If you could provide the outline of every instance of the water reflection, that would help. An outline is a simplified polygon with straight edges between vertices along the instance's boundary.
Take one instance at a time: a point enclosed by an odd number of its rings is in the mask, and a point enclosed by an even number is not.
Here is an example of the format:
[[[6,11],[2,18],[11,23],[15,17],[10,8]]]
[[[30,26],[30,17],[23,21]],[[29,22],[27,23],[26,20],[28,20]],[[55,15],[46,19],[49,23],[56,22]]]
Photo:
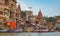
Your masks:
[[[0,33],[0,36],[60,36],[60,32],[52,32],[50,33]]]

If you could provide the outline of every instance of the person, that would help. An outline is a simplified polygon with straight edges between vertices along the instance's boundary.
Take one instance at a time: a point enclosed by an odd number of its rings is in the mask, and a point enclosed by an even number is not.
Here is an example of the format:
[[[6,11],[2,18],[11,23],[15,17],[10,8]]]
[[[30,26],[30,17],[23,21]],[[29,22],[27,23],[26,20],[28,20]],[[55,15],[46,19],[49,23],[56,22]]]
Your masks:
[[[24,26],[21,22],[23,22],[21,20],[17,19],[17,26],[15,30],[13,31],[16,32],[23,32]]]

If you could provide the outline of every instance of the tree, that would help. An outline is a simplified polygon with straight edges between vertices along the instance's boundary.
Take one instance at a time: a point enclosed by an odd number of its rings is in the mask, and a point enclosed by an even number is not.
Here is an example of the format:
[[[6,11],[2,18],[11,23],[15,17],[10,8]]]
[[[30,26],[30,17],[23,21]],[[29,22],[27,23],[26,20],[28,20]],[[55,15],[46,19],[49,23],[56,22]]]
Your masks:
[[[44,19],[48,22],[55,22],[56,18],[55,20],[55,17],[44,17]]]

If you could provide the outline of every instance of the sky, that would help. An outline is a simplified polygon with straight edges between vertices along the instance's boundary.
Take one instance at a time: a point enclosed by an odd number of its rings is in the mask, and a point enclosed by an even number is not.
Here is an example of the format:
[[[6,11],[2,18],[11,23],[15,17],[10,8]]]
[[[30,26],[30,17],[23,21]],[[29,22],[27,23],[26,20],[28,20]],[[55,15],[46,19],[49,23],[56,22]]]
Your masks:
[[[47,17],[56,16],[60,15],[60,0],[17,0],[17,1],[20,5],[21,6],[21,10],[30,10],[29,7],[33,7],[30,9],[32,10],[34,15],[38,15],[39,10],[41,10],[41,11],[44,17],[45,16],[49,16]]]

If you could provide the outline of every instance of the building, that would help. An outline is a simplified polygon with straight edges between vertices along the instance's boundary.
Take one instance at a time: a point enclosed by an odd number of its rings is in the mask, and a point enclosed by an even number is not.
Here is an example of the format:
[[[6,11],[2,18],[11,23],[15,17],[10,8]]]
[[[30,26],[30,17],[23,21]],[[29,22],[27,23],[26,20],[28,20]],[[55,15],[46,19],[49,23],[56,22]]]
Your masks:
[[[36,18],[39,23],[43,23],[44,21],[43,16],[41,10],[40,10],[38,14],[37,18]]]
[[[5,25],[2,25],[4,24],[9,21],[16,23],[17,23],[17,20],[15,19],[21,20],[21,9],[19,3],[18,6],[16,0],[0,0],[0,22],[1,25],[0,26],[5,26]]]
[[[0,20],[5,21],[3,20],[9,19],[10,19],[16,22],[16,17],[19,18],[21,18],[20,14],[21,16],[21,10],[20,5],[17,6],[16,2],[17,4],[16,0],[0,0],[0,14],[1,18],[0,16],[1,19]],[[5,18],[6,18],[7,19],[5,19]]]
[[[28,21],[29,19],[33,17],[33,15],[32,11],[22,11],[22,18],[24,21]]]
[[[55,19],[56,17],[56,23],[60,23],[60,16],[56,16]]]
[[[5,18],[8,18],[7,14],[8,15],[7,13],[5,16],[5,9],[9,9],[5,4],[5,0],[0,0],[0,19],[1,23]]]

